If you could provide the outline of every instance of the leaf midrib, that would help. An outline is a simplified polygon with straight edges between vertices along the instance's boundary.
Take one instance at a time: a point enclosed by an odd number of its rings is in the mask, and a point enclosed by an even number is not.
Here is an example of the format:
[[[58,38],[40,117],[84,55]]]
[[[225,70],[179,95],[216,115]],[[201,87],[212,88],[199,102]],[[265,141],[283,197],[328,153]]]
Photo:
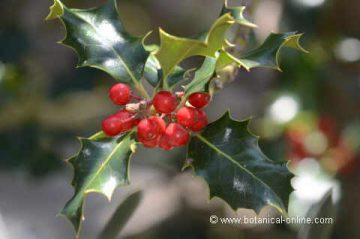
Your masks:
[[[128,135],[124,137],[122,141],[116,145],[116,146],[112,151],[107,157],[105,161],[103,161],[103,162],[98,170],[96,171],[94,176],[90,179],[86,185],[81,188],[83,189],[78,192],[85,195],[89,189],[88,188],[94,181],[97,177],[102,171],[104,168],[109,162],[112,158],[112,157],[115,153],[123,144],[126,139],[127,141],[130,136],[130,133],[128,133]]]
[[[124,67],[127,72],[132,80],[134,84],[138,84],[138,80],[136,78],[132,73],[125,62],[122,58],[114,48],[113,46],[110,46],[110,48],[115,55]],[[80,19],[91,26],[99,37],[102,38],[102,36],[97,29],[91,22],[87,21],[82,17],[79,15],[72,12],[67,9],[66,9],[67,11]],[[101,46],[103,46],[102,44]]]
[[[194,135],[197,137],[212,149],[227,159],[231,162],[236,165],[243,170],[268,189],[273,193],[280,203],[281,201],[277,194],[272,190],[270,186],[265,183],[250,171],[244,167],[239,163],[232,158],[232,157],[221,150],[205,138],[199,134]],[[280,206],[282,206],[281,203]]]

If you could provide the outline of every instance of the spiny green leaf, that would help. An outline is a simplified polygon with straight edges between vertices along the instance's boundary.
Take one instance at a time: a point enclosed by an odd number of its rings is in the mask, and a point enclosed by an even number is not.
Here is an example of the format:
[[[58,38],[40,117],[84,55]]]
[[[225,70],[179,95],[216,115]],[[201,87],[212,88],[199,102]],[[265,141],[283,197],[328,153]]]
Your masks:
[[[287,207],[289,195],[291,191],[290,180],[292,176],[284,163],[277,163],[267,158],[261,151],[258,145],[258,139],[248,131],[248,125],[249,121],[236,121],[231,118],[228,112],[223,117],[208,125],[204,131],[200,134],[195,134],[191,139],[188,150],[188,158],[190,163],[186,164],[183,168],[192,167],[196,175],[205,179],[209,186],[210,198],[215,196],[223,199],[235,210],[238,208],[246,208],[253,209],[258,213],[265,205],[271,205],[284,214]]]
[[[243,13],[244,13],[246,7],[245,6],[231,7],[228,6],[228,0],[223,1],[225,2],[223,7],[221,15],[228,13],[230,13],[237,23],[241,25],[254,28],[255,27],[257,27],[257,25],[253,23],[252,23],[244,17]]]
[[[163,79],[166,79],[167,77],[174,69],[180,62],[189,57],[197,55],[208,56],[214,57],[216,52],[220,49],[222,49],[225,44],[225,35],[230,26],[235,22],[233,18],[230,14],[226,14],[222,16],[214,23],[206,37],[205,41],[191,39],[178,37],[171,35],[160,29],[160,42],[161,40],[160,48],[154,53],[159,62],[163,73]],[[164,85],[166,89],[166,82],[165,81]]]
[[[125,185],[129,183],[128,172],[130,158],[135,149],[135,140],[131,132],[123,135],[117,138],[107,138],[101,133],[95,135],[89,138],[80,138],[81,146],[80,152],[68,161],[74,167],[74,176],[72,184],[74,186],[75,190],[74,196],[68,201],[61,213],[71,221],[76,231],[78,237],[81,227],[81,222],[83,219],[83,210],[84,200],[87,194],[91,192],[96,192],[104,194],[110,201],[114,189],[119,185]]]
[[[197,92],[205,91],[206,86],[213,77],[214,76],[217,59],[212,57],[206,57],[201,67],[196,71],[193,79],[189,84],[185,86],[185,93],[183,97],[183,98],[187,99],[190,94]]]
[[[158,87],[160,83],[162,76],[161,68],[160,64],[154,55],[150,55],[146,63],[144,71],[144,78],[154,87]],[[170,89],[172,88],[181,82],[187,79],[186,75],[187,71],[185,71],[182,67],[178,66],[176,66],[172,73],[167,77],[167,84]]]
[[[160,65],[154,55],[150,55],[147,60],[144,70],[144,78],[154,87],[155,87],[159,84],[160,80],[159,72],[160,68]]]
[[[219,57],[218,55],[216,66],[216,70],[217,72],[220,71],[227,66],[231,64],[236,64],[240,67],[241,67],[241,63],[240,59],[238,59],[226,51],[222,50],[219,51]],[[248,68],[247,70],[249,70]]]
[[[283,48],[287,47],[296,49],[307,53],[307,51],[300,45],[299,41],[302,35],[303,34],[297,34],[294,32],[289,32],[285,33],[271,33],[267,38],[262,45],[257,48],[238,58],[225,51],[221,51],[217,65],[217,70],[218,70],[229,64],[236,63],[239,67],[243,67],[248,71],[253,68],[258,67],[264,67],[276,69],[281,71],[279,64],[280,53]]]
[[[181,67],[180,66],[176,66],[172,73],[168,76],[167,81],[170,88],[172,88],[177,85],[183,81],[187,80],[188,78],[188,74],[189,70],[185,70]]]
[[[51,20],[61,16],[64,14],[64,7],[61,1],[57,0],[54,0],[54,4],[50,7],[50,11],[47,17],[46,16],[46,20]]]
[[[110,0],[101,7],[84,10],[72,9],[66,8],[59,0],[55,0],[54,7],[50,13],[50,18],[58,16],[62,21],[68,33],[62,43],[74,49],[78,54],[80,67],[88,66],[100,69],[108,73],[118,80],[127,83],[138,85],[142,75],[145,63],[149,54],[145,49],[142,43],[142,38],[133,37],[126,32],[118,16],[116,0]],[[63,12],[59,11],[63,8]]]

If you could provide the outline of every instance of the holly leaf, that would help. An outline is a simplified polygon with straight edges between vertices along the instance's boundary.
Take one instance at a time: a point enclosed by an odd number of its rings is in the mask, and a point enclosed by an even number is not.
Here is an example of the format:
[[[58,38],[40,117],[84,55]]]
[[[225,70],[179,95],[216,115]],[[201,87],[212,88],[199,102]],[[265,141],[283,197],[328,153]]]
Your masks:
[[[228,52],[220,49],[218,59],[216,65],[216,71],[218,72],[220,71],[227,66],[235,63],[239,67],[243,66],[242,65],[242,63],[240,59],[238,59],[234,56]],[[249,69],[248,69],[246,70],[251,70]]]
[[[157,60],[154,55],[150,55],[145,65],[144,72],[144,78],[154,87],[155,87],[159,84],[160,80],[161,77],[159,76],[160,74],[159,72],[161,67],[160,66],[159,62]]]
[[[154,87],[158,87],[161,81],[162,75],[161,67],[160,64],[154,55],[150,55],[146,63],[144,73],[144,78]],[[167,84],[170,89],[172,88],[181,82],[187,79],[186,75],[187,71],[186,71],[181,67],[176,65],[173,71],[167,78]]]
[[[105,137],[103,133],[101,132],[89,138],[80,138],[81,148],[79,153],[68,161],[74,167],[74,176],[72,184],[74,186],[75,192],[73,196],[67,203],[61,212],[61,214],[68,218],[74,226],[78,238],[81,227],[81,223],[83,219],[83,210],[84,200],[87,194],[91,192],[97,192],[103,194],[110,200],[114,189],[119,185],[127,185],[129,182],[129,173],[128,173],[130,157],[135,150],[135,140],[131,132],[118,137],[111,138]]]
[[[184,91],[185,93],[183,97],[185,99],[187,99],[190,94],[197,92],[205,91],[206,87],[206,86],[213,77],[215,73],[215,71],[217,59],[212,57],[206,57],[201,67],[197,70],[196,69],[194,77],[192,80],[189,84],[185,86]]]
[[[238,7],[228,7],[227,0],[226,0],[220,17],[215,22],[207,34],[202,34],[201,40],[177,37],[165,32],[161,29],[159,30],[161,43],[159,48],[156,49],[155,54],[163,73],[163,78],[166,79],[170,73],[174,70],[176,66],[186,58],[197,55],[214,57],[217,51],[231,46],[233,45],[226,40],[226,31],[235,23],[249,27],[256,27],[256,25],[247,20],[243,15],[245,8],[244,6]],[[165,81],[164,88],[169,87]]]
[[[229,13],[222,16],[215,21],[206,37],[205,41],[196,40],[187,38],[178,37],[171,35],[160,29],[160,47],[154,54],[159,62],[163,73],[163,79],[166,79],[168,75],[172,72],[177,65],[185,59],[195,55],[208,56],[215,57],[215,53],[226,45],[225,35],[230,26],[235,23],[233,18],[230,13]],[[165,89],[167,87],[166,82],[164,84]]]
[[[271,33],[266,39],[262,45],[257,48],[238,58],[225,51],[221,51],[218,59],[217,67],[217,71],[228,65],[234,63],[240,67],[244,67],[248,71],[256,67],[265,67],[275,69],[281,71],[279,63],[280,54],[283,48],[292,48],[307,53],[307,51],[300,44],[300,39],[303,34],[297,34],[294,32],[289,32],[285,33]]]
[[[209,186],[210,198],[217,197],[221,198],[227,202],[235,211],[238,208],[246,208],[255,210],[258,213],[264,206],[269,205],[274,207],[284,214],[287,208],[289,195],[292,190],[290,183],[292,175],[288,170],[285,163],[278,163],[267,158],[261,151],[258,145],[258,138],[251,134],[248,130],[249,121],[239,121],[233,120],[228,112],[216,121],[208,125],[202,133],[193,135],[189,144],[188,151],[188,162],[183,168],[192,167],[196,176],[199,176],[205,179]]]
[[[253,28],[257,27],[257,25],[251,22],[244,17],[245,6],[229,7],[228,4],[228,0],[225,0],[221,15],[223,15],[228,13],[232,14],[231,15],[238,24],[249,27]]]
[[[83,67],[87,66],[97,68],[106,72],[121,82],[130,83],[134,85],[138,85],[143,73],[144,66],[149,54],[145,49],[143,45],[143,38],[134,37],[126,32],[118,16],[116,0],[108,0],[106,4],[97,8],[83,10],[75,9],[69,9],[62,4],[60,0],[54,0],[54,5],[50,8],[50,12],[47,19],[59,18],[64,24],[67,33],[65,38],[61,43],[75,50],[79,57],[78,67]]]
[[[46,16],[46,20],[51,20],[55,19],[59,16],[62,16],[64,13],[64,7],[61,1],[59,0],[54,0],[54,2],[52,6],[50,7],[50,11],[47,17]]]

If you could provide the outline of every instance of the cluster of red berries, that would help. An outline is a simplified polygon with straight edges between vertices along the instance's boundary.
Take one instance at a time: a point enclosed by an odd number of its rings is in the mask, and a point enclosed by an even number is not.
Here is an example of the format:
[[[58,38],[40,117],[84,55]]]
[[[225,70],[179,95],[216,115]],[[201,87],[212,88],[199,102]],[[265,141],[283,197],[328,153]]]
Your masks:
[[[109,92],[109,96],[113,103],[117,105],[126,105],[125,108],[104,119],[102,123],[102,128],[105,134],[109,136],[114,136],[132,129],[133,127],[137,126],[137,139],[146,147],[153,148],[157,146],[165,150],[169,150],[175,147],[180,147],[188,142],[191,132],[196,132],[201,130],[206,126],[208,122],[206,114],[201,108],[207,106],[211,98],[209,94],[204,92],[198,92],[191,94],[187,100],[190,106],[179,106],[179,98],[181,98],[183,93],[174,94],[168,91],[161,91],[157,93],[151,101],[142,100],[140,97],[133,95],[130,89],[126,84],[118,83],[111,87]],[[128,104],[132,98],[140,101],[136,104]]]
[[[342,175],[346,175],[354,173],[360,168],[360,156],[354,147],[350,144],[345,132],[341,132],[336,122],[333,118],[325,117],[320,117],[311,123],[307,122],[297,122],[293,125],[289,125],[285,133],[285,138],[287,146],[287,152],[291,165],[295,165],[305,159],[312,158],[321,161],[321,165],[327,170],[331,172],[337,172]],[[323,136],[323,146],[322,150],[318,152],[314,151],[311,147],[315,144],[307,144],[311,139],[314,134]],[[321,140],[317,139],[318,144]]]

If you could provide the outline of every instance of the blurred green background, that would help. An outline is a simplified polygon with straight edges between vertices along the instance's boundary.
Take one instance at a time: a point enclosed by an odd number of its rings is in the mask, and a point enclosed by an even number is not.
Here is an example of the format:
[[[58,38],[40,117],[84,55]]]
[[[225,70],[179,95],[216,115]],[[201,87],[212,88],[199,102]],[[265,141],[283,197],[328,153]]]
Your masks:
[[[265,153],[274,160],[291,160],[290,167],[298,176],[293,185],[297,190],[292,197],[292,205],[288,212],[294,215],[305,214],[310,205],[318,201],[329,188],[336,188],[338,215],[330,238],[360,238],[359,202],[360,196],[359,152],[360,144],[360,2],[355,0],[245,0],[241,1],[229,1],[230,5],[238,4],[247,6],[246,16],[259,26],[255,31],[243,31],[251,47],[260,44],[270,32],[295,31],[305,33],[302,44],[311,53],[307,54],[291,51],[284,51],[281,60],[282,72],[260,69],[255,69],[250,73],[240,70],[235,80],[215,96],[212,105],[207,109],[210,121],[217,119],[228,107],[236,118],[254,117],[252,130],[263,138],[260,143]],[[64,163],[65,159],[78,151],[79,144],[75,136],[88,136],[98,131],[102,118],[116,110],[107,97],[107,90],[115,81],[109,76],[97,70],[85,68],[75,69],[77,57],[70,49],[55,43],[64,36],[64,29],[58,21],[44,22],[52,1],[48,0],[27,1],[21,0],[1,0],[0,5],[0,239],[43,239],[72,238],[72,229],[65,219],[55,216],[72,193],[70,183],[72,175],[71,168]],[[84,238],[97,238],[98,233],[119,203],[128,193],[140,188],[145,189],[143,199],[134,215],[122,232],[123,237],[132,238],[296,238],[298,228],[284,225],[270,226],[229,225],[213,226],[208,221],[210,215],[235,215],[223,201],[216,199],[208,203],[206,186],[203,181],[191,177],[190,173],[179,173],[184,157],[184,149],[166,152],[141,148],[133,160],[131,172],[132,186],[118,189],[111,204],[98,195],[90,195],[85,210],[87,219],[83,234]],[[223,0],[137,0],[119,0],[119,13],[128,31],[136,35],[143,35],[152,29],[155,43],[158,26],[175,35],[190,37],[206,31],[221,11]],[[98,0],[64,0],[65,5],[74,8],[86,8],[96,6],[105,1]],[[239,210],[237,215],[253,215],[250,210]],[[273,214],[270,209],[265,209],[263,215]],[[300,180],[305,171],[308,181]]]

